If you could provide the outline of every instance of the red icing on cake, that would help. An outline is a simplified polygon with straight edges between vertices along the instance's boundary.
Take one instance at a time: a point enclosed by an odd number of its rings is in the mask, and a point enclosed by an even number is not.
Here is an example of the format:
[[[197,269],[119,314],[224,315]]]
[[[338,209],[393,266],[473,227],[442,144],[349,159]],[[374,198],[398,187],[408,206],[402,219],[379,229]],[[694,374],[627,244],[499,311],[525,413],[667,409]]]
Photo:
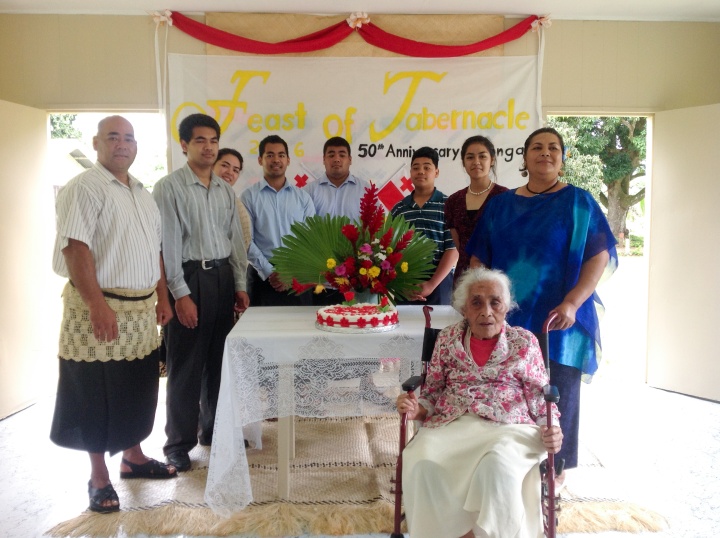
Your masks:
[[[363,329],[371,332],[373,328],[387,330],[387,328],[398,324],[398,314],[396,309],[391,305],[384,313],[377,304],[362,303],[349,306],[339,305],[327,306],[318,310],[316,318],[318,325],[332,327],[338,329]]]

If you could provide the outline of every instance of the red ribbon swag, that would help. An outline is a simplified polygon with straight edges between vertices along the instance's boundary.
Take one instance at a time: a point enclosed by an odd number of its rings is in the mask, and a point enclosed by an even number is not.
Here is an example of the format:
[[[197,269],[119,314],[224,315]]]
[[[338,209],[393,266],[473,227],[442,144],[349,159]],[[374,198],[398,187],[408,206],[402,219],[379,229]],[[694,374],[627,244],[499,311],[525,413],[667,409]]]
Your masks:
[[[193,20],[177,12],[172,12],[172,25],[187,34],[206,43],[238,52],[269,55],[276,54],[311,52],[328,48],[340,42],[352,33],[353,29],[346,21],[341,21],[322,30],[300,37],[276,43],[263,42],[238,36],[206,25]],[[376,47],[406,56],[430,58],[453,57],[463,56],[483,51],[518,39],[533,28],[533,23],[539,19],[533,14],[511,28],[491,37],[468,45],[450,46],[419,42],[389,33],[374,25],[366,23],[355,29],[366,42]]]

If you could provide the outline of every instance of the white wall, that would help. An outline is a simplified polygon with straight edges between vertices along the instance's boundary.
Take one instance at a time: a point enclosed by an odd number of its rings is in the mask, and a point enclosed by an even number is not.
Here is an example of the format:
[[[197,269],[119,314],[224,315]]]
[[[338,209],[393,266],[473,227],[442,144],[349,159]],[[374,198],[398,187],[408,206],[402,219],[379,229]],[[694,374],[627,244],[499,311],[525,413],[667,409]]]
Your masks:
[[[648,334],[648,383],[652,386],[714,400],[720,400],[720,365],[718,345],[715,339],[720,332],[720,221],[718,205],[720,198],[720,178],[718,172],[718,149],[720,145],[720,104],[664,112],[656,114],[654,129],[651,240],[649,255]]]
[[[54,195],[51,177],[45,172],[45,157],[48,133],[46,111],[0,101],[0,117],[4,126],[0,133],[0,220],[0,250],[2,257],[0,268],[0,419],[21,409],[49,390],[56,377],[60,300],[59,295],[60,281],[51,271],[54,221]]]

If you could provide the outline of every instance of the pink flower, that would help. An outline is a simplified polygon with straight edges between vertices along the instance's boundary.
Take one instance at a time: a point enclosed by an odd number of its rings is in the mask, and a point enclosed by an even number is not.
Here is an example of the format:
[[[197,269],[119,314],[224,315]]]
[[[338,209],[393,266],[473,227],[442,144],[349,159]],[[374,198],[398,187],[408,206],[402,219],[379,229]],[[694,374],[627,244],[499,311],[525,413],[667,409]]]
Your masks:
[[[380,266],[382,270],[388,271],[388,270],[392,269],[393,266],[392,265],[388,260],[386,260],[382,262]]]
[[[341,264],[342,265],[338,265],[335,267],[335,271],[336,275],[341,276],[345,276],[347,273],[347,269],[345,265]]]
[[[373,253],[372,248],[369,244],[366,243],[359,248],[359,251],[369,255]]]

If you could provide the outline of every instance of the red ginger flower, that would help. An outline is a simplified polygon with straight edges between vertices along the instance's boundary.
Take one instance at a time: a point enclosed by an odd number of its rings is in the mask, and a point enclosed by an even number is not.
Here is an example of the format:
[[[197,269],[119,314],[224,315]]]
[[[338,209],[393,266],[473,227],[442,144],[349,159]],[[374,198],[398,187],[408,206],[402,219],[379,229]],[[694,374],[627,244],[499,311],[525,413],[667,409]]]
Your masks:
[[[389,228],[385,234],[381,237],[380,242],[380,246],[383,248],[387,248],[390,244],[392,239],[393,233],[393,228]]]
[[[398,242],[394,250],[395,252],[399,252],[405,249],[408,245],[414,234],[414,230],[410,229],[404,234]]]
[[[309,289],[315,287],[315,284],[302,284],[295,278],[293,278],[292,283],[292,287],[294,291],[298,294],[300,294]]]
[[[359,237],[359,232],[356,226],[352,224],[346,224],[341,229],[342,233],[354,246],[357,241]]]
[[[372,183],[371,186],[365,189],[365,193],[362,198],[360,204],[360,218],[363,228],[368,230],[372,238],[382,226],[384,219],[384,212],[381,205],[378,202],[378,187]]]
[[[387,256],[387,261],[393,266],[395,266],[401,261],[402,257],[402,253],[400,252],[394,251],[396,252],[393,252]]]

